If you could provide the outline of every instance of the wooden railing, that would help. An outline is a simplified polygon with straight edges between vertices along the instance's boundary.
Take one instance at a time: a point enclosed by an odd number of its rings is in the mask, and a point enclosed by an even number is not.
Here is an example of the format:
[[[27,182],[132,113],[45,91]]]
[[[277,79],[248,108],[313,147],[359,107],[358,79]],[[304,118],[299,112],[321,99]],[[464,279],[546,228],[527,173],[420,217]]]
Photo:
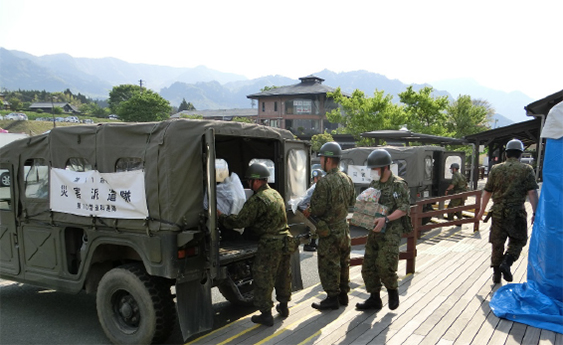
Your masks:
[[[474,223],[474,232],[479,231],[479,224],[480,220],[474,217],[480,212],[481,196],[482,192],[480,190],[422,200],[411,206],[410,212],[413,228],[412,232],[402,236],[407,239],[406,245],[406,251],[400,251],[399,260],[407,260],[406,265],[406,274],[414,273],[417,253],[416,246],[417,239],[421,237],[423,232],[435,228],[447,226]],[[422,224],[422,220],[432,217],[443,218],[444,214],[452,214],[466,210],[473,210],[473,217],[450,221]],[[466,205],[447,209],[445,207],[445,201],[461,198],[466,198]],[[367,236],[356,237],[351,239],[352,246],[366,244],[367,240]],[[364,256],[351,258],[350,266],[362,265]],[[439,208],[429,211],[423,211],[425,204],[437,204]],[[475,195],[475,202],[467,205],[467,198]]]

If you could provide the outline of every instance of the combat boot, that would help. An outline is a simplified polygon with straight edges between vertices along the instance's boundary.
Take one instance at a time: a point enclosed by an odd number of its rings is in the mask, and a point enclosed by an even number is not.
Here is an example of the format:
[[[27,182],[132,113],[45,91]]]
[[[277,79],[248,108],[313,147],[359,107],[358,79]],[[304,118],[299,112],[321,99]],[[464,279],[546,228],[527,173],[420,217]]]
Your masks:
[[[399,297],[398,290],[396,289],[392,290],[388,290],[389,305],[389,309],[394,310],[398,308],[399,304]]]
[[[282,302],[278,304],[277,303],[276,308],[277,312],[283,317],[285,318],[289,316],[288,302]]]
[[[501,282],[501,272],[499,267],[493,267],[493,277],[492,279],[494,284],[497,284]]]
[[[356,308],[360,310],[365,310],[374,309],[378,310],[382,309],[382,301],[380,297],[380,292],[376,292],[378,293],[371,293],[370,297],[364,302],[362,303],[358,303],[356,304]]]
[[[340,305],[345,306],[347,306],[349,304],[349,300],[348,295],[346,292],[340,292],[340,294],[338,296],[338,300]]]
[[[270,310],[266,311],[262,311],[260,315],[253,315],[250,320],[254,323],[265,325],[270,327],[274,325],[274,322],[273,317]]]
[[[504,257],[503,261],[499,267],[499,268],[502,273],[503,277],[507,282],[511,282],[513,281],[513,277],[510,268],[514,261],[514,258],[509,254],[505,254]]]
[[[335,310],[339,308],[339,305],[338,296],[327,296],[327,298],[319,303],[312,303],[312,307],[319,310],[326,310],[331,309]]]

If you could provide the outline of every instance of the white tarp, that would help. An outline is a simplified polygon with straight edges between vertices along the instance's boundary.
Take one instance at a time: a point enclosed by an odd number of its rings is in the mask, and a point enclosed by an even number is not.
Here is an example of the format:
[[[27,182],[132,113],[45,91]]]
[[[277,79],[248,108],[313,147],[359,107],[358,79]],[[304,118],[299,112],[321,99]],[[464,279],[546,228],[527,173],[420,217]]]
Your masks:
[[[542,130],[541,137],[543,138],[560,139],[563,135],[563,102],[558,103],[558,104],[551,108],[546,119],[546,121]]]
[[[126,172],[108,173],[101,173],[97,171],[78,172],[53,168],[50,174],[51,181],[50,188],[50,205],[52,211],[84,216],[91,216],[107,218],[138,219],[144,219],[148,217],[148,212],[145,193],[144,176],[144,171],[140,170]]]

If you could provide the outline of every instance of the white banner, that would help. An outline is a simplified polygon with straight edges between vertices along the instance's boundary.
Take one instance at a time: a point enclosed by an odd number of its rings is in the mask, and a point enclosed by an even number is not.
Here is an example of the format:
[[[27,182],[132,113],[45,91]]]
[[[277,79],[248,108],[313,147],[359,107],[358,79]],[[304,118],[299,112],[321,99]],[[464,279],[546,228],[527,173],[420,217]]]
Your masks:
[[[365,166],[352,165],[348,165],[348,169],[347,174],[352,179],[353,183],[366,184],[371,183],[371,174],[370,169]],[[398,164],[392,162],[390,169],[396,177],[398,175]]]
[[[97,171],[77,172],[61,169],[52,168],[50,176],[51,180],[50,187],[50,205],[52,211],[73,214],[83,216],[92,216],[108,218],[137,219],[144,219],[148,217],[148,211],[146,201],[144,179],[144,172],[140,170],[114,173],[101,173]]]

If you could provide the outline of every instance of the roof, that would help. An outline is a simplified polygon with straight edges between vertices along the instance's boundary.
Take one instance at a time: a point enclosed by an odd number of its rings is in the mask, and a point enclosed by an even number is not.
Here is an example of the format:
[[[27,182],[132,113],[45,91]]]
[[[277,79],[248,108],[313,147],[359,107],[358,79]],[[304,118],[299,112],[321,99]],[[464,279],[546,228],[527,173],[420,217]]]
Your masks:
[[[524,107],[528,116],[547,115],[552,107],[559,103],[563,101],[563,90],[562,90],[555,93],[544,98],[531,103]]]
[[[521,140],[526,147],[536,143],[539,139],[541,123],[540,117],[532,120],[522,122],[474,134],[464,137],[469,141],[474,142],[479,145],[489,145],[495,143],[502,145],[506,144],[510,140],[515,138]]]
[[[325,80],[313,75],[308,75],[310,76],[298,78],[302,81],[297,84],[285,86],[277,87],[273,88],[269,90],[253,94],[247,95],[246,98],[278,97],[281,96],[307,95],[318,94],[325,94],[328,92],[333,92],[337,89],[321,84]]]
[[[460,139],[454,138],[437,136],[419,133],[415,133],[407,130],[380,130],[376,131],[365,132],[360,135],[366,138],[383,139],[395,141],[407,142],[417,142],[430,144],[449,145],[464,145],[468,143],[468,141],[464,139]]]
[[[184,115],[191,116],[200,115],[204,118],[213,117],[226,117],[224,118],[233,117],[249,117],[258,115],[258,108],[236,108],[234,109],[218,109],[196,110],[191,110],[189,111],[185,110],[172,115],[171,114],[171,118],[179,118]]]

